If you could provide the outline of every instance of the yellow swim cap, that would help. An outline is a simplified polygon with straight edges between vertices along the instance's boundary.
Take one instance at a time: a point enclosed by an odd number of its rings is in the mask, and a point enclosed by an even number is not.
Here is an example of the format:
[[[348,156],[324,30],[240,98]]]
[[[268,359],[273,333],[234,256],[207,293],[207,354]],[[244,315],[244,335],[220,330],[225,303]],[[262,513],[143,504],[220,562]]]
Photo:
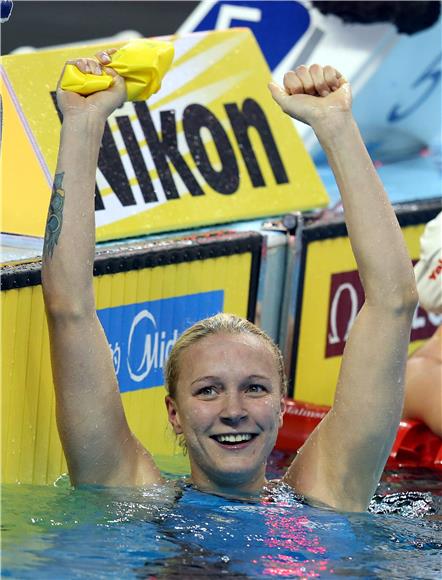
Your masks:
[[[112,62],[107,66],[113,69],[125,79],[128,101],[145,100],[160,89],[162,79],[172,63],[174,52],[173,44],[169,42],[145,39],[136,39],[125,45],[112,55]],[[75,65],[67,64],[61,82],[61,88],[84,95],[88,95],[110,87],[112,83],[112,78],[109,74],[96,75],[83,73]]]

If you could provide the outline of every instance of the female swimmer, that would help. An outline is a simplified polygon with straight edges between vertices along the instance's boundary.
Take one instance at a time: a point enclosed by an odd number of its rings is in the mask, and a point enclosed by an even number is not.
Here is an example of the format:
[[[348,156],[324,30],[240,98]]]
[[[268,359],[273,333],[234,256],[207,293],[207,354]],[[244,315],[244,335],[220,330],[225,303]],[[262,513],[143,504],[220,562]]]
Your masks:
[[[402,410],[404,373],[411,322],[416,305],[416,292],[413,272],[396,217],[365,148],[351,112],[351,93],[349,83],[332,66],[302,66],[286,74],[283,88],[271,83],[269,88],[275,101],[287,115],[311,125],[326,153],[341,192],[349,234],[367,299],[348,338],[332,409],[303,446],[284,477],[284,482],[311,500],[341,510],[358,511],[365,510],[375,490],[395,436]],[[49,328],[58,426],[73,485],[89,483],[111,486],[144,486],[164,481],[151,456],[131,432],[127,424],[107,340],[96,315],[92,274],[95,248],[94,187],[99,148],[107,117],[126,100],[124,80],[108,67],[113,49],[97,54],[95,59],[83,58],[73,62],[82,72],[100,74],[103,69],[115,78],[111,89],[85,97],[57,88],[57,100],[63,116],[59,154],[45,237],[42,279]],[[184,438],[190,459],[192,484],[203,491],[231,495],[252,495],[264,490],[266,461],[272,449],[283,417],[285,384],[280,354],[270,340],[253,325],[235,317],[223,315],[198,323],[177,342],[167,368],[167,410],[174,431]]]

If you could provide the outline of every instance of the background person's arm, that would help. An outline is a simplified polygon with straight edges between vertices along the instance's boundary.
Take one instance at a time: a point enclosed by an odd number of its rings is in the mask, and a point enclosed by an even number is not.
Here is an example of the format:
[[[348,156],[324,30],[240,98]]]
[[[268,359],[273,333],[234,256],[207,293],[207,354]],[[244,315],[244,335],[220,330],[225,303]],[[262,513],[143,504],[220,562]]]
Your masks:
[[[301,449],[284,478],[300,493],[338,509],[357,511],[366,509],[377,485],[396,434],[402,410],[404,377],[411,323],[416,304],[416,291],[412,267],[396,217],[352,116],[350,86],[334,68],[314,66],[309,69],[301,67],[285,76],[285,88],[270,86],[273,96],[287,114],[312,126],[327,156],[341,193],[349,236],[366,296],[365,302],[353,326],[345,348],[334,403],[331,410]]]
[[[406,419],[416,419],[422,421],[438,436],[442,438],[442,326],[439,326],[433,335],[424,344],[421,348],[414,352],[407,361],[405,389],[405,399],[402,417]]]
[[[43,256],[42,283],[49,329],[53,375],[55,387],[57,422],[72,484],[93,483],[105,485],[139,485],[163,481],[150,455],[141,445],[131,432],[126,421],[109,345],[96,313],[93,286],[93,266],[95,254],[95,219],[94,200],[95,180],[98,154],[106,119],[125,99],[125,82],[110,69],[105,70],[114,77],[114,85],[108,90],[85,97],[58,89],[57,98],[63,117],[58,161],[46,227]],[[80,70],[100,74],[100,65],[92,59],[81,59],[75,62]]]

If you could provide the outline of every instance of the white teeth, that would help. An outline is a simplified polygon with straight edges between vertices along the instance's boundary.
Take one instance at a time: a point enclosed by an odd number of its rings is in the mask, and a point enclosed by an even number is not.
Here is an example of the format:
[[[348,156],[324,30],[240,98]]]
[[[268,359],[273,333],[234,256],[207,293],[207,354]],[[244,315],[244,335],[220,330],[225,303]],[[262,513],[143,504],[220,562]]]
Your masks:
[[[235,435],[231,434],[229,435],[220,435],[215,438],[221,443],[226,442],[233,443],[237,443],[241,442],[248,441],[253,438],[251,434],[237,434]]]

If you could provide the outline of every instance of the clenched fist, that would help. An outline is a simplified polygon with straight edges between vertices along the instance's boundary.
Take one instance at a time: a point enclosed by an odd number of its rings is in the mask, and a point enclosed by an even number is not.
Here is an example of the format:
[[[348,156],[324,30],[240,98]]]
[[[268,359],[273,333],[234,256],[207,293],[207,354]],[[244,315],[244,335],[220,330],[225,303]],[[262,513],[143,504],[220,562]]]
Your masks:
[[[81,58],[74,60],[67,61],[66,64],[75,65],[82,73],[89,74],[100,75],[104,72],[113,77],[113,82],[109,89],[101,91],[85,96],[80,95],[74,92],[62,90],[60,85],[64,70],[62,72],[57,89],[57,101],[60,109],[64,116],[74,116],[85,113],[92,113],[101,117],[105,120],[114,110],[123,104],[127,96],[125,82],[123,78],[116,73],[113,69],[105,66],[112,62],[112,55],[117,51],[113,48],[97,53],[94,58]]]
[[[282,110],[290,116],[315,128],[317,124],[330,119],[334,116],[351,112],[351,91],[350,86],[341,73],[331,66],[322,66],[315,64],[309,67],[300,66],[294,71],[287,72],[284,77],[284,88],[272,82],[268,86],[274,99],[280,106]]]

